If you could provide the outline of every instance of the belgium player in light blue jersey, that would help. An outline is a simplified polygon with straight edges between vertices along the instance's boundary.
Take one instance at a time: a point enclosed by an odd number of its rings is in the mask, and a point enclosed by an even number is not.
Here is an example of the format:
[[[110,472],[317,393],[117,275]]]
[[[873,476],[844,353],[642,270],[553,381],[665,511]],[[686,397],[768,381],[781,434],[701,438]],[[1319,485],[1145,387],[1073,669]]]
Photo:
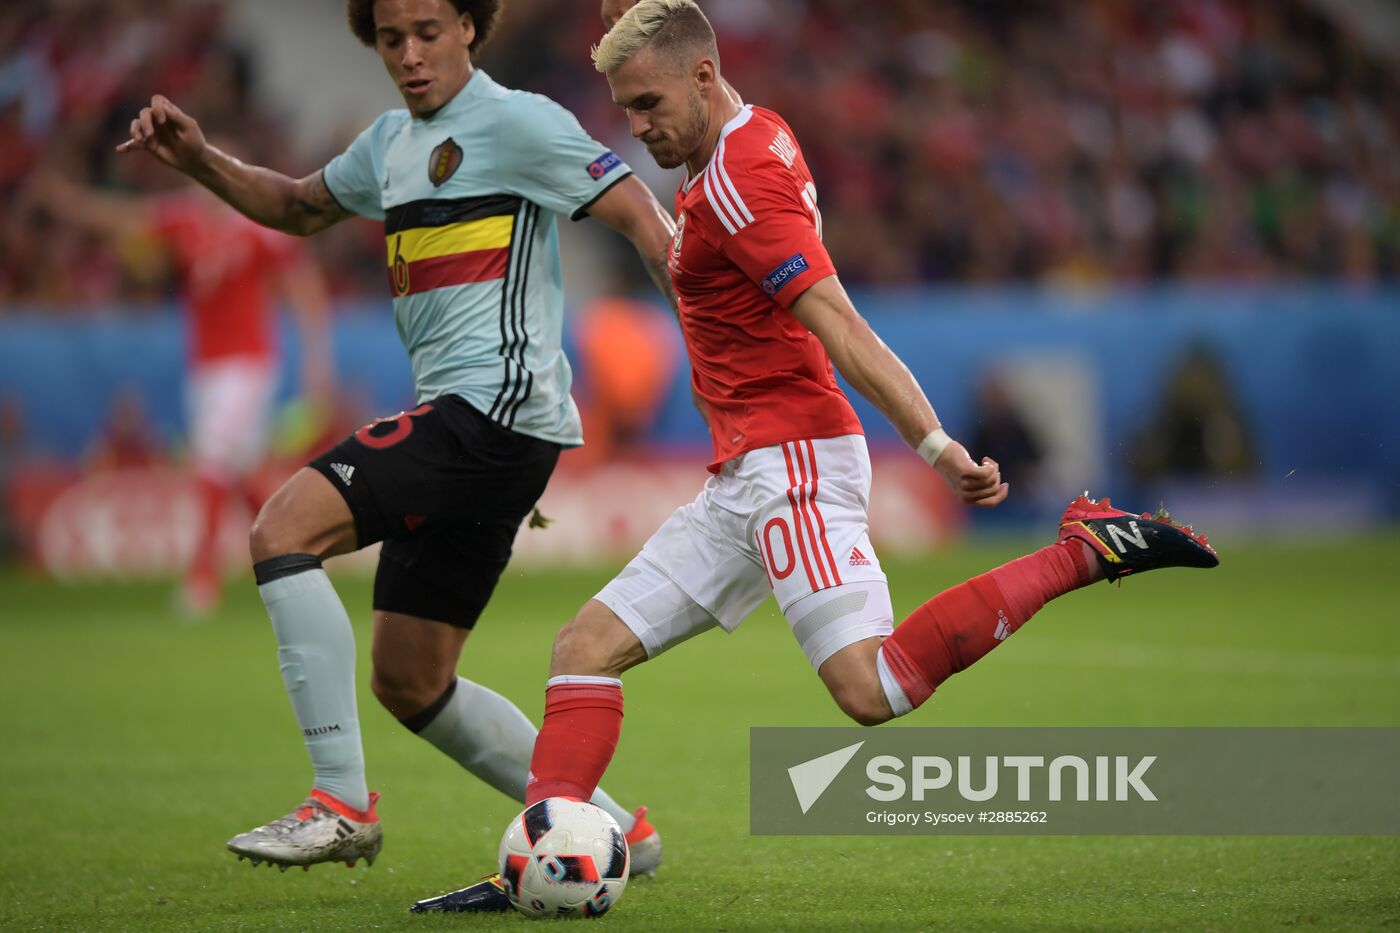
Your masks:
[[[674,302],[664,262],[675,228],[668,214],[617,155],[585,133],[571,114],[545,97],[502,87],[472,63],[500,15],[500,0],[348,0],[351,32],[380,55],[406,106],[384,114],[322,170],[300,180],[240,162],[207,143],[196,121],[161,95],[141,110],[121,151],[144,150],[202,184],[252,220],[289,233],[311,235],[355,214],[385,222],[385,284],[416,381],[418,407],[369,424],[292,476],[261,510],[249,538],[255,576],[278,640],[280,668],[315,771],[311,794],[291,814],[232,838],[228,847],[241,857],[282,866],[374,859],[383,841],[375,801],[367,786],[356,704],[353,635],[345,609],[321,566],[322,559],[383,541],[374,590],[373,691],[395,718],[492,786],[522,801],[536,728],[507,698],[455,674],[462,648],[508,560],[515,534],[544,489],[561,449],[582,443],[578,414],[569,394],[570,368],[560,347],[563,304],[556,219],[593,217],[632,240],[658,287]],[[655,872],[661,843],[642,810],[627,812],[601,792],[594,800],[619,819],[633,847],[633,872]],[[449,910],[505,906],[495,889]]]

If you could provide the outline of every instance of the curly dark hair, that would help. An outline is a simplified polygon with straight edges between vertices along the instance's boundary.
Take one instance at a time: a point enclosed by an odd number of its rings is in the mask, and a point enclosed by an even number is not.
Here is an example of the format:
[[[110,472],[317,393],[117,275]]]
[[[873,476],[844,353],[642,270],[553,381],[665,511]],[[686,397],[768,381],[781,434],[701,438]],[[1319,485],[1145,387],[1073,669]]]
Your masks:
[[[503,0],[449,0],[459,14],[471,14],[475,27],[475,37],[468,48],[474,58],[489,39],[500,14]],[[353,34],[366,46],[374,47],[376,39],[376,26],[373,14],[374,0],[347,0],[346,9],[349,26]]]

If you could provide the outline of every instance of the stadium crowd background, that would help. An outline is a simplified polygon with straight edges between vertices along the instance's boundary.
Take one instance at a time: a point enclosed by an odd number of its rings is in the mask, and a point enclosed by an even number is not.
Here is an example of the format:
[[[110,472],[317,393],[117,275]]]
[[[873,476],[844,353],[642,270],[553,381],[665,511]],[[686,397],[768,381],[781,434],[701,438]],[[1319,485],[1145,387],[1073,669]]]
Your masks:
[[[795,127],[819,184],[827,241],[845,281],[870,287],[942,282],[1138,282],[1156,280],[1394,279],[1400,272],[1400,83],[1395,64],[1345,21],[1304,0],[1089,0],[1071,3],[796,0],[713,0],[706,6],[721,36],[724,72],[749,100],[781,111]],[[0,194],[9,206],[0,220],[0,305],[63,308],[143,302],[170,293],[170,267],[149,243],[117,248],[47,218],[39,199],[25,197],[26,180],[41,163],[103,186],[165,189],[177,181],[148,160],[120,159],[110,151],[135,109],[158,87],[213,129],[241,140],[248,158],[295,172],[312,171],[345,145],[353,129],[310,148],[291,145],[291,105],[255,94],[256,51],[229,39],[225,5],[171,0],[11,0],[0,9]],[[625,150],[625,127],[587,61],[587,44],[602,32],[595,5],[574,0],[513,0],[482,64],[503,82],[549,94],[574,111],[591,132]],[[372,224],[358,222],[312,241],[318,256],[341,293],[382,295],[381,240]],[[372,67],[337,21],[325,41],[345,44],[348,67]]]

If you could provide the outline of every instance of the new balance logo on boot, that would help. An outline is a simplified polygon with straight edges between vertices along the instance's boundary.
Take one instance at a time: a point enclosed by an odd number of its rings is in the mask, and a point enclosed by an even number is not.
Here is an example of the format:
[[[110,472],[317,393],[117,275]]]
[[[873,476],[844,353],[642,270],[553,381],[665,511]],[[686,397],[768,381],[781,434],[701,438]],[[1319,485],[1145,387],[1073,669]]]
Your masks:
[[[1113,524],[1106,525],[1105,527],[1112,544],[1120,553],[1126,555],[1128,551],[1127,546],[1130,544],[1141,550],[1147,550],[1148,545],[1139,526],[1136,521],[1129,521],[1128,526],[1130,530],[1126,531],[1123,527]]]

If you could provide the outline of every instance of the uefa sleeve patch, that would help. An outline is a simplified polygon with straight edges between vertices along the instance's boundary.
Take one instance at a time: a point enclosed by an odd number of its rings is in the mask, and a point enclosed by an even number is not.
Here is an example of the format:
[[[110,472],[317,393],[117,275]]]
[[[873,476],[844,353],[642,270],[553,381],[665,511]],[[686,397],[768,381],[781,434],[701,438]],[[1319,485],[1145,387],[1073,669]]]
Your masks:
[[[808,270],[809,266],[803,254],[799,253],[786,260],[766,276],[761,283],[762,290],[770,296],[774,295],[793,279]]]
[[[592,179],[599,179],[623,163],[621,158],[612,151],[608,151],[587,166],[587,172]]]

